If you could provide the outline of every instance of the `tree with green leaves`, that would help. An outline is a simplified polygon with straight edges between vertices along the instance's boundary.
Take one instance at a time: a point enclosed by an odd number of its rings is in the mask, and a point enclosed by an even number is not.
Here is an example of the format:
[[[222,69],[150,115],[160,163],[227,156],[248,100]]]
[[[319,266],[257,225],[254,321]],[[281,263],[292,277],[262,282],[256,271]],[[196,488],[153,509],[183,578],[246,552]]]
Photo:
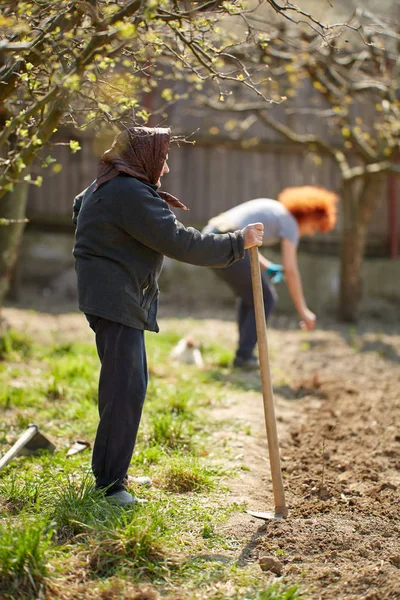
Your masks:
[[[33,160],[39,156],[43,168],[60,169],[51,155],[50,140],[59,127],[71,126],[75,128],[144,124],[149,116],[146,106],[146,94],[159,85],[158,93],[166,103],[177,99],[165,84],[165,68],[169,77],[188,77],[200,84],[209,78],[218,81],[234,79],[243,71],[237,60],[225,70],[223,54],[231,39],[231,35],[217,30],[217,24],[223,19],[235,19],[242,10],[240,2],[193,2],[122,0],[112,1],[26,0],[18,2],[2,0],[0,19],[0,117],[1,121],[0,146],[0,255],[0,306],[8,286],[24,226],[27,185],[41,185],[42,175],[32,180],[29,168]],[[255,89],[249,74],[241,76],[246,85]],[[73,138],[69,143],[72,152],[79,150],[79,143]]]
[[[208,100],[207,105],[231,115],[249,115],[248,126],[252,127],[256,122],[280,134],[281,139],[302,147],[321,164],[322,158],[333,160],[339,173],[342,218],[340,259],[341,263],[339,314],[344,320],[353,321],[358,317],[362,288],[361,269],[367,241],[369,223],[377,202],[382,195],[387,174],[400,172],[398,161],[400,146],[400,63],[398,51],[399,34],[385,21],[365,12],[360,14],[364,22],[363,33],[350,41],[348,36],[323,41],[317,33],[297,30],[289,32],[284,28],[260,32],[258,48],[248,48],[247,61],[268,64],[269,80],[261,89],[265,95],[281,105],[279,112],[272,103],[241,96],[238,102],[234,90],[220,101]]]
[[[146,94],[157,88],[157,95],[166,104],[180,99],[168,84],[168,78],[181,79],[197,88],[210,83],[223,95],[227,86],[236,81],[265,103],[269,100],[260,89],[265,65],[248,65],[239,55],[237,48],[255,43],[251,21],[260,9],[296,23],[305,22],[324,39],[332,34],[333,30],[287,0],[283,6],[275,0],[258,0],[247,5],[241,0],[224,1],[154,0],[21,0],[0,0],[0,120],[2,125],[0,142],[0,307],[9,283],[24,225],[27,185],[41,185],[42,175],[32,179],[29,167],[38,156],[43,169],[61,169],[47,150],[57,129],[68,126],[76,128],[142,124],[147,122]],[[79,150],[78,140],[71,139],[69,143],[72,152]]]

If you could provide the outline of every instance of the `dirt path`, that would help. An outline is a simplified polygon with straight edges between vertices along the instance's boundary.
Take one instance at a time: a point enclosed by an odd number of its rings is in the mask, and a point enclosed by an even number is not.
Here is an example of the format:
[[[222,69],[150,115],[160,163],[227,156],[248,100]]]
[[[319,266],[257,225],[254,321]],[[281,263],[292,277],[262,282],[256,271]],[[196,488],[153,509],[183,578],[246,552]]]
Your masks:
[[[285,488],[290,512],[287,520],[264,523],[238,511],[223,528],[224,534],[236,537],[242,543],[235,555],[240,564],[259,561],[262,556],[270,556],[281,563],[283,582],[300,583],[310,599],[377,600],[400,599],[400,344],[400,327],[389,332],[373,323],[358,331],[343,327],[328,328],[311,333],[296,331],[294,323],[284,322],[282,328],[270,328],[269,341]],[[238,426],[233,432],[222,429],[218,435],[226,435],[234,457],[233,462],[241,465],[240,476],[230,481],[229,501],[246,502],[249,508],[266,511],[273,506],[259,375],[252,373],[241,377],[243,391],[228,385],[223,407],[214,410],[214,419],[233,419]],[[15,326],[55,339],[59,336],[91,337],[83,316],[75,314],[55,315],[38,315],[10,308],[5,311],[6,318]],[[206,319],[202,321],[170,320],[162,322],[162,329],[190,333],[201,341],[213,339],[232,348],[236,329],[232,321]],[[228,369],[222,373],[228,384],[236,376]]]

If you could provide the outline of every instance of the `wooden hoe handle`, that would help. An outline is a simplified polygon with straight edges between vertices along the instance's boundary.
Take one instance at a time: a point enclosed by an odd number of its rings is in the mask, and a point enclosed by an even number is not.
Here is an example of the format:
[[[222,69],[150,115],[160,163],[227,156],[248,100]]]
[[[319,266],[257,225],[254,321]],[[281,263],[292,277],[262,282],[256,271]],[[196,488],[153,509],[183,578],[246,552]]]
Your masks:
[[[273,394],[270,371],[268,349],[266,324],[258,249],[256,246],[249,249],[252,282],[254,301],[260,367],[262,386],[264,411],[268,445],[274,498],[275,508],[276,515],[287,516],[288,510],[286,506],[281,469],[278,437],[277,432],[275,413]]]

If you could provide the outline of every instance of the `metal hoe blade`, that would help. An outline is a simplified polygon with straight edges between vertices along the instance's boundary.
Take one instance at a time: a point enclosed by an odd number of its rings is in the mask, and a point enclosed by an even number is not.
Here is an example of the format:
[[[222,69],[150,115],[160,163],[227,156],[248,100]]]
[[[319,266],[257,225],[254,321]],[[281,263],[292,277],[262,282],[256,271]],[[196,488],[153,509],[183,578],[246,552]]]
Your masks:
[[[285,519],[287,515],[285,515],[281,513],[277,513],[272,511],[262,512],[247,510],[246,513],[256,518],[264,520],[280,520]]]
[[[45,449],[52,453],[55,449],[54,444],[39,432],[38,426],[34,424],[31,424],[10,449],[0,460],[0,469],[1,469],[17,456],[23,455],[28,456],[37,454],[39,450]]]
[[[66,457],[68,457],[76,454],[82,452],[88,448],[90,448],[90,443],[86,441],[77,440],[69,449],[66,454]]]

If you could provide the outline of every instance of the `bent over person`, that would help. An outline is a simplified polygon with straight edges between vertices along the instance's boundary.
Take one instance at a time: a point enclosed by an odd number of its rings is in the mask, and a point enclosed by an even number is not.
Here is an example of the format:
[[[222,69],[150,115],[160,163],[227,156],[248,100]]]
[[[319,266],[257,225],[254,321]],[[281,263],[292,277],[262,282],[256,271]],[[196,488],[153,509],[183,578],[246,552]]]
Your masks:
[[[170,139],[170,129],[160,128],[133,127],[119,134],[100,160],[96,181],[74,199],[73,218],[76,225],[76,243],[73,251],[76,261],[79,307],[85,314],[90,326],[95,332],[97,349],[101,364],[98,395],[98,402],[100,419],[93,449],[92,466],[97,488],[103,489],[111,501],[122,506],[131,504],[138,500],[126,491],[127,473],[134,447],[146,392],[148,377],[144,339],[144,330],[157,332],[158,280],[165,256],[196,265],[214,267],[228,267],[244,257],[245,249],[263,244],[263,223],[251,224],[232,232],[203,234],[193,228],[183,226],[176,218],[170,207],[186,208],[178,199],[166,192],[159,191],[161,176],[169,171],[166,161]]]
[[[303,292],[301,278],[297,263],[297,248],[300,236],[313,235],[317,232],[327,232],[336,225],[336,209],[338,196],[323,187],[303,186],[284,189],[276,200],[264,198],[255,199],[241,204],[210,220],[203,233],[220,233],[232,231],[254,221],[261,221],[264,226],[264,245],[272,245],[280,241],[282,257],[282,264],[274,264],[259,254],[266,320],[272,312],[276,299],[276,292],[268,277],[272,276],[272,284],[285,279],[291,297],[300,317],[300,327],[311,330],[315,327],[316,315],[308,308]],[[233,366],[248,369],[258,367],[258,360],[253,354],[257,339],[249,256],[247,252],[245,259],[224,269],[215,270],[216,275],[227,283],[238,298],[238,311],[237,315],[239,338]]]

